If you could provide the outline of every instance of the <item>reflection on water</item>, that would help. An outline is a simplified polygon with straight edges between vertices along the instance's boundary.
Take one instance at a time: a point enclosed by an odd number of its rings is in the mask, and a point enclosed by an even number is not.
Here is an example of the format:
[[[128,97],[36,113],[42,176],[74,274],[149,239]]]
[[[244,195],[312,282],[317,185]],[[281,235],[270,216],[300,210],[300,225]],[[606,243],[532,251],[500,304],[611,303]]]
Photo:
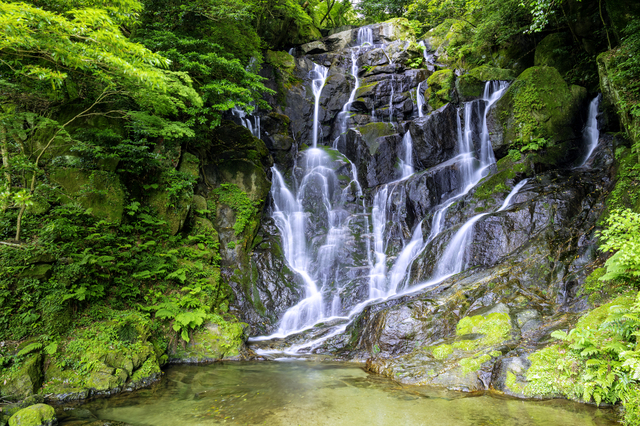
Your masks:
[[[291,425],[457,425],[531,426],[535,425],[600,426],[615,424],[612,412],[561,400],[543,401],[523,401],[487,395],[477,396],[436,390],[429,388],[400,385],[382,377],[366,373],[358,365],[331,362],[290,361],[286,362],[244,362],[222,363],[199,366],[175,366],[168,369],[162,381],[150,388],[89,402],[74,410],[67,410],[62,425],[79,425],[83,422],[72,421],[71,413],[89,420],[88,416],[99,419],[125,422],[134,425]]]

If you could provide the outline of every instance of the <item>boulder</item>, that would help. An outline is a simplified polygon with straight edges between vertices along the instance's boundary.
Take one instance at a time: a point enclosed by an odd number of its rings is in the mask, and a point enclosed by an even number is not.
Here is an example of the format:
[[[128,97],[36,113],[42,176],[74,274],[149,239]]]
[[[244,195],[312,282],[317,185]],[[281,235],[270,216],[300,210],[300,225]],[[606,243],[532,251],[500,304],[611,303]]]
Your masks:
[[[374,122],[363,126],[349,129],[345,138],[341,138],[338,144],[338,150],[354,161],[357,169],[359,182],[364,187],[371,187],[392,181],[400,177],[401,172],[396,166],[401,139],[393,125],[389,123]]]
[[[427,102],[432,109],[436,110],[452,100],[452,96],[455,82],[455,75],[452,69],[444,69],[433,73],[427,80],[427,88],[424,95],[427,97]]]
[[[564,75],[573,68],[573,62],[570,55],[571,43],[570,35],[566,33],[555,33],[548,35],[536,46],[534,60],[534,66],[544,66],[553,67],[557,69],[561,75]]]
[[[349,29],[344,31],[331,34],[323,40],[326,47],[328,51],[338,51],[342,50],[348,46],[353,40],[353,31]]]
[[[45,404],[35,404],[19,411],[12,416],[9,420],[9,426],[53,426],[57,425],[57,422],[54,408]]]
[[[420,170],[429,168],[448,160],[454,157],[457,153],[458,138],[457,129],[458,112],[456,107],[449,103],[425,117],[417,118],[409,124],[409,131],[413,140],[414,166],[416,170]]]
[[[169,358],[169,362],[176,363],[197,363],[214,361],[218,361],[224,359],[237,359],[244,350],[244,345],[246,324],[238,322],[234,322],[218,321],[219,322],[208,322],[200,329],[192,333],[189,342],[183,346],[179,344],[174,348],[170,348],[168,352]]]
[[[95,170],[89,171],[68,167],[55,169],[49,174],[49,179],[60,186],[63,191],[62,201],[69,204],[78,203],[84,208],[91,211],[92,216],[116,223],[121,221],[124,208],[125,191],[118,174]]]
[[[544,138],[548,146],[579,137],[581,125],[580,111],[584,102],[582,98],[584,92],[570,88],[555,68],[549,67],[532,67],[524,71],[512,84],[499,101],[495,103],[489,112],[487,119],[488,130],[492,135],[492,145],[497,157],[503,157],[509,149],[525,145],[536,138]]]
[[[329,50],[325,44],[321,41],[317,40],[302,45],[300,48],[303,54],[308,55],[321,53],[325,53]]]
[[[44,356],[39,352],[26,355],[22,363],[15,368],[11,369],[5,369],[0,376],[0,382],[3,384],[0,387],[0,395],[3,399],[12,400],[23,399],[36,393],[42,385],[43,381],[43,364]]]
[[[399,40],[415,41],[415,35],[413,30],[406,18],[396,18],[377,24],[371,25],[375,45],[376,44],[388,43]]]

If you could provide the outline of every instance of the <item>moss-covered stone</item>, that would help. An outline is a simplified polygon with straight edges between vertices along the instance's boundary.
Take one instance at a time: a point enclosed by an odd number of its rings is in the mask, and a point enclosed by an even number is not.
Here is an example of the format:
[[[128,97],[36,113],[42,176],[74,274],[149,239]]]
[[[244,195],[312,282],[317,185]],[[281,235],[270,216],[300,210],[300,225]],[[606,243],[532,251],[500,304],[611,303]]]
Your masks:
[[[103,171],[87,171],[69,167],[65,168],[55,169],[49,174],[49,179],[60,186],[64,193],[62,198],[65,203],[73,204],[78,203],[96,217],[117,223],[121,221],[124,208],[125,192],[118,175]]]
[[[496,80],[503,81],[510,81],[515,80],[516,76],[514,71],[510,69],[505,69],[483,65],[484,66],[476,67],[469,71],[469,75],[470,75],[478,80],[483,82]]]
[[[79,330],[65,342],[61,343],[57,351],[47,362],[45,373],[45,383],[41,392],[54,400],[64,401],[82,399],[95,395],[109,395],[119,392],[123,389],[135,389],[159,379],[160,368],[155,346],[148,339],[150,334],[149,321],[138,314],[134,313],[117,322],[105,321],[94,323],[92,327],[101,331],[98,337],[90,331]],[[105,336],[113,336],[106,340]]]
[[[634,115],[632,112],[633,102],[629,102],[629,91],[624,84],[614,83],[612,77],[617,71],[614,65],[614,60],[617,52],[604,52],[597,57],[598,69],[601,89],[603,94],[603,104],[605,111],[609,116],[608,110],[613,109],[617,115],[615,119],[619,119],[621,124],[629,139],[635,144],[640,144],[640,115]],[[615,117],[610,117],[612,122]]]
[[[43,355],[39,352],[28,354],[21,363],[5,369],[0,373],[0,382],[3,386],[0,386],[0,395],[3,399],[12,400],[16,400],[25,398],[36,393],[42,385],[43,381]]]
[[[286,70],[291,72],[295,67],[295,61],[292,55],[284,51],[276,51],[268,50],[265,54],[265,62],[266,62],[282,70]]]
[[[57,424],[57,421],[55,415],[55,409],[49,405],[43,404],[35,404],[19,411],[12,416],[9,420],[9,426],[53,426]]]
[[[452,100],[452,94],[455,82],[455,75],[452,69],[446,69],[444,70],[437,71],[430,76],[427,81],[428,87],[424,94],[428,98],[428,103],[434,110],[439,108]]]
[[[371,155],[374,155],[377,151],[379,147],[381,137],[391,135],[396,133],[394,126],[390,123],[378,122],[374,122],[355,128],[360,133],[368,148]]]
[[[244,346],[246,324],[238,322],[228,322],[220,320],[207,323],[202,329],[193,333],[189,343],[182,347],[179,345],[174,349],[170,350],[169,355],[170,362],[180,362],[193,363],[235,358],[239,356]]]
[[[415,33],[409,22],[406,18],[394,18],[378,24],[374,24],[373,28],[378,30],[379,37],[386,42],[392,42],[398,40],[415,41]]]
[[[51,276],[53,267],[51,264],[33,264],[28,268],[22,271],[19,275],[19,277],[24,278],[47,279]]]
[[[534,60],[534,66],[543,66],[554,67],[559,71],[561,75],[564,75],[573,68],[570,52],[568,50],[571,45],[570,35],[563,33],[554,33],[547,36],[536,46]]]
[[[489,113],[488,122],[489,131],[493,133],[492,144],[499,157],[505,155],[508,149],[524,145],[537,138],[545,138],[549,147],[561,141],[573,139],[577,136],[573,129],[579,120],[579,111],[583,101],[577,91],[572,91],[554,67],[532,67],[524,71],[507,90],[503,96]]]

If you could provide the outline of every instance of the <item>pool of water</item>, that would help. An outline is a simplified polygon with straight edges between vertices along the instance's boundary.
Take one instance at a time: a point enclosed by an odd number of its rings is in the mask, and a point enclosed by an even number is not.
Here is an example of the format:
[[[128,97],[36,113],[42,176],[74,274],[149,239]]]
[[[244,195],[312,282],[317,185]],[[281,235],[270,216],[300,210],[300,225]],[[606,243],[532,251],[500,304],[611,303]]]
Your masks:
[[[67,407],[59,408],[61,425],[77,425],[95,419],[126,422],[132,425],[262,425],[421,425],[438,426],[491,425],[510,426],[559,425],[566,426],[615,425],[613,412],[562,400],[526,401],[502,397],[491,393],[476,395],[443,391],[431,388],[400,385],[388,379],[367,373],[357,364],[292,360],[284,362],[233,362],[194,366],[173,366],[167,369],[163,380],[149,388],[88,402],[76,408]]]

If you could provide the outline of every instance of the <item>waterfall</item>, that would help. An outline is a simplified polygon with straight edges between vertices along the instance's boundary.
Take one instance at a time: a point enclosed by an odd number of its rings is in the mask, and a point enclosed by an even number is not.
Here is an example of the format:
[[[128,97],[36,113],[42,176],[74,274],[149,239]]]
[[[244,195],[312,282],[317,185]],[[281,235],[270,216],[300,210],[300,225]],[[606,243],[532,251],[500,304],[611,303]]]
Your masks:
[[[414,170],[412,157],[413,147],[413,143],[411,135],[408,130],[403,137],[402,142],[402,148],[404,152],[404,157],[401,161],[402,173],[402,180],[408,177],[414,173]]]
[[[426,239],[424,233],[430,222],[418,219],[412,231],[403,230],[401,247],[388,247],[392,235],[397,235],[401,218],[398,210],[392,210],[392,204],[402,204],[406,195],[403,181],[414,175],[412,135],[405,130],[398,155],[401,167],[401,179],[378,187],[369,206],[363,194],[355,165],[334,150],[318,147],[318,132],[319,100],[328,72],[327,68],[315,64],[311,76],[314,98],[313,147],[302,152],[294,165],[293,190],[288,187],[282,174],[274,167],[271,193],[272,215],[281,234],[284,255],[288,264],[304,285],[304,293],[300,301],[285,312],[274,335],[256,339],[261,340],[289,335],[309,328],[328,319],[339,320],[318,338],[289,350],[294,351],[304,347],[311,347],[344,331],[347,322],[374,301],[417,290],[441,281],[452,274],[461,272],[466,265],[467,247],[473,236],[473,225],[490,212],[474,216],[454,233],[436,264],[431,281],[417,285],[410,282],[409,272],[414,261],[446,227],[446,216],[449,208],[488,175],[495,161],[486,122],[489,109],[503,94],[507,86],[504,82],[486,82],[483,99],[467,103],[457,112],[457,155],[441,165],[451,166],[456,174],[457,189],[451,192],[432,211],[430,233]],[[360,84],[358,77],[358,56],[374,42],[371,27],[358,29],[357,45],[351,48],[351,72],[354,82],[350,95],[339,114],[341,135],[347,132],[350,109]],[[343,300],[342,291],[354,292],[350,285],[355,275],[351,268],[369,272],[358,276],[359,282],[368,283],[369,297]],[[340,266],[344,246],[360,244],[358,265]],[[398,87],[392,74],[389,104],[389,121],[393,120],[393,102],[396,90],[404,91],[403,81]],[[424,100],[419,82],[416,92],[419,116],[423,115]],[[506,199],[499,211],[505,209],[526,181],[522,181]],[[363,232],[349,228],[355,220],[364,223]],[[471,118],[477,116],[482,119],[475,124]],[[362,256],[362,245],[366,245],[366,256]],[[346,186],[344,174],[351,175]],[[349,212],[345,207],[347,202],[352,206]]]
[[[254,137],[260,138],[260,117],[248,115],[245,111],[237,107],[231,108],[231,114],[239,119],[243,127],[247,128],[251,132]]]
[[[454,235],[449,242],[445,251],[439,259],[435,269],[434,277],[441,277],[459,273],[468,267],[468,259],[469,254],[467,249],[473,240],[473,227],[477,221],[490,213],[483,213],[475,216],[470,219],[464,224],[460,228]],[[496,212],[504,211],[509,205],[512,199],[527,182],[526,178],[517,185],[512,190],[506,198],[502,205]]]
[[[586,146],[586,155],[578,167],[584,166],[588,160],[590,158],[598,143],[599,137],[598,120],[597,122],[599,106],[602,97],[599,93],[590,103],[588,111],[588,118],[583,133],[582,137]]]
[[[359,87],[358,73],[359,69],[357,62],[359,56],[365,44],[370,45],[372,44],[372,33],[370,28],[360,28],[357,39],[357,45],[351,49],[351,74],[354,80],[354,86],[351,92],[348,100],[344,105],[341,112],[339,113],[338,118],[340,125],[340,131],[341,135],[346,135],[350,110],[350,108],[355,99],[356,93]],[[337,144],[340,137],[339,135],[334,141],[333,148],[337,150]]]
[[[416,100],[418,113],[418,117],[423,117],[424,96],[421,93],[421,86],[423,82],[419,82],[417,87],[416,90]]]
[[[319,102],[320,97],[322,89],[324,86],[328,72],[328,68],[322,66],[314,63],[314,68],[312,72],[315,76],[312,81],[312,89],[314,96],[315,101],[314,106],[313,140],[313,147],[316,148],[318,139],[318,124]]]
[[[373,33],[371,28],[369,27],[362,27],[358,29],[357,38],[357,44],[360,46],[372,46],[373,44]]]
[[[396,182],[385,185],[375,194],[372,211],[374,247],[374,262],[371,268],[369,290],[370,299],[390,296],[408,284],[408,277],[399,277],[400,273],[406,274],[416,256],[423,251],[432,240],[443,231],[447,209],[465,195],[484,178],[495,161],[486,123],[486,119],[490,106],[498,100],[507,87],[506,83],[498,82],[486,82],[483,100],[466,103],[463,110],[465,126],[463,131],[459,114],[457,116],[457,156],[447,162],[456,164],[460,181],[459,190],[434,209],[430,234],[425,242],[422,236],[422,221],[416,228],[410,241],[403,248],[390,269],[391,273],[387,275],[386,232],[388,201],[392,193],[397,186]],[[470,232],[474,223],[483,216],[479,215],[466,224],[466,231],[462,233],[458,232],[450,243],[443,257],[448,256],[446,260],[441,260],[437,265],[443,265],[433,279],[437,281],[444,277],[460,272],[458,266],[463,265],[462,259],[454,258],[454,252],[462,256]],[[472,138],[472,120],[473,108],[480,108],[480,102],[485,102],[485,107],[481,125],[480,146],[476,154]],[[408,131],[403,139],[403,147],[412,139]],[[403,166],[403,178],[405,178],[405,171]],[[399,285],[402,281],[405,285]]]

